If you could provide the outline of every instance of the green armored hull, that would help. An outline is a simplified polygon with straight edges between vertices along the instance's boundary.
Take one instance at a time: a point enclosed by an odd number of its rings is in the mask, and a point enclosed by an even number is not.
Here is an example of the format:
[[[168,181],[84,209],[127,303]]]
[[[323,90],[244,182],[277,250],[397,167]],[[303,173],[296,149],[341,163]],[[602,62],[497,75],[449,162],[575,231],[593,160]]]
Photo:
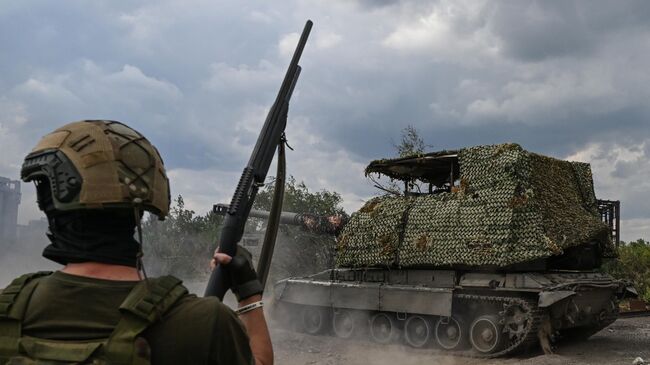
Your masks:
[[[352,216],[339,238],[337,265],[343,267],[395,266],[400,267],[427,266],[483,266],[491,268],[500,268],[561,255],[569,248],[593,244],[606,257],[614,255],[615,251],[610,238],[609,227],[600,220],[589,164],[563,161],[528,152],[515,144],[501,145],[472,147],[458,151],[447,151],[403,159],[412,163],[402,166],[394,160],[379,160],[370,164],[366,173],[383,173],[397,179],[408,179],[413,171],[419,169],[426,171],[424,165],[437,162],[443,167],[447,163],[456,185],[446,191],[430,194],[413,194],[405,196],[385,196],[374,198]],[[421,176],[430,182],[438,175]],[[460,168],[452,172],[455,162]]]

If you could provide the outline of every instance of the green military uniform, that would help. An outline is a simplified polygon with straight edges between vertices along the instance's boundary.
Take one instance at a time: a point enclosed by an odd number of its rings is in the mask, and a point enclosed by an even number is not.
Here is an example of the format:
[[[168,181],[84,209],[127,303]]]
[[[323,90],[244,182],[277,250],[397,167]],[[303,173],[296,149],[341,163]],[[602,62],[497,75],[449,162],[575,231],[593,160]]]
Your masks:
[[[118,309],[139,282],[105,280],[72,275],[61,272],[56,272],[51,275],[34,279],[36,286],[32,294],[22,319],[22,334],[26,336],[42,339],[76,342],[82,342],[108,338],[114,330],[122,315]],[[151,353],[151,363],[156,365],[175,364],[250,364],[254,363],[244,328],[235,313],[215,298],[198,298],[183,291],[179,299],[156,321],[140,335],[148,341]]]
[[[199,298],[189,295],[178,279],[168,276],[141,282],[116,281],[77,276],[57,272],[53,274],[27,275],[17,279],[0,294],[0,365],[67,364],[147,365],[182,364],[253,364],[254,360],[244,328],[234,313],[215,298]],[[143,135],[122,123],[104,120],[87,120],[68,124],[43,137],[24,161],[21,171],[23,182],[35,181],[39,207],[48,217],[50,245],[45,248],[43,256],[61,264],[93,262],[138,268],[141,264],[141,243],[134,240],[134,230],[145,210],[163,220],[169,212],[170,191],[163,161],[157,150]]]

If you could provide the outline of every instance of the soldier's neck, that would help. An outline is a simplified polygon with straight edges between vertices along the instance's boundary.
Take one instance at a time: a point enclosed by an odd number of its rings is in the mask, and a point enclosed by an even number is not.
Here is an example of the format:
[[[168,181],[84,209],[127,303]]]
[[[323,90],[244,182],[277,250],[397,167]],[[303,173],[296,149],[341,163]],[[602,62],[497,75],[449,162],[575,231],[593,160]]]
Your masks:
[[[83,263],[71,263],[66,265],[61,271],[68,274],[107,280],[126,281],[136,281],[141,280],[139,275],[137,269],[128,266],[107,264],[94,262],[87,262]]]

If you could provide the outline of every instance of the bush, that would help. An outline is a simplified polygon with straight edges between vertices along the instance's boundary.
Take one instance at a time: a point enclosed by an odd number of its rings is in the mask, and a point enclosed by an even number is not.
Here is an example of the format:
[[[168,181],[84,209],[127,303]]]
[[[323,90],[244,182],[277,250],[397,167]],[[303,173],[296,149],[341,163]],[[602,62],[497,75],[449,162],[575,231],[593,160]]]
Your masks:
[[[197,215],[194,211],[186,209],[182,196],[178,196],[175,200],[169,215],[165,221],[159,221],[154,215],[148,215],[143,224],[144,257],[145,267],[150,275],[155,276],[171,274],[184,279],[204,279],[209,273],[209,261],[217,239],[222,218],[211,212],[204,215]]]
[[[629,280],[633,283],[639,294],[639,298],[644,300],[650,303],[650,242],[640,239],[637,240],[629,243],[622,242],[618,250],[619,254],[619,258],[608,262],[603,265],[603,270],[616,278]]]
[[[197,215],[194,211],[186,209],[182,196],[177,196],[166,220],[161,222],[154,216],[148,215],[143,224],[145,268],[150,276],[171,274],[186,280],[205,280],[209,274],[208,262],[219,238],[223,218],[211,212],[204,215]],[[335,238],[329,235],[316,235],[294,226],[280,226],[269,282],[290,276],[299,276],[317,272],[332,267]],[[298,182],[291,176],[286,183],[283,210],[299,213],[311,213],[321,215],[346,214],[340,205],[342,198],[338,193],[326,190],[311,192],[303,182]],[[273,196],[273,187],[271,183],[259,191],[254,204],[254,209],[269,210]],[[263,235],[266,228],[266,220],[251,218],[246,224],[245,235]]]
[[[315,234],[296,226],[281,225],[279,230],[272,264],[267,283],[272,283],[283,278],[308,275],[333,267],[336,241],[334,236],[325,234]],[[334,215],[348,216],[341,206],[342,199],[339,193],[332,191],[324,190],[315,192],[310,190],[303,182],[296,182],[295,177],[291,176],[286,180],[283,210],[296,213],[308,213],[325,216]],[[268,185],[258,193],[254,206],[255,209],[270,210],[273,194],[273,185]],[[262,233],[265,229],[266,221],[253,220],[260,224],[247,224],[250,228]]]

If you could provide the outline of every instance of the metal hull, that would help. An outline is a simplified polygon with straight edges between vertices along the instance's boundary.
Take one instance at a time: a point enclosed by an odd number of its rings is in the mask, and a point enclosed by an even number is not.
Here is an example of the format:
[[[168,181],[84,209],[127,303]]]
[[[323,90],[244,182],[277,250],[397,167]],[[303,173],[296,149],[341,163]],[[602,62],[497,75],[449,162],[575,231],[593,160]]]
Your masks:
[[[294,328],[310,333],[331,333],[343,337],[358,327],[360,333],[370,331],[370,338],[381,343],[385,337],[393,340],[400,336],[408,344],[417,347],[435,346],[485,357],[502,356],[520,351],[537,343],[539,337],[548,337],[560,333],[580,333],[587,337],[613,322],[618,316],[618,299],[626,292],[624,283],[605,274],[594,272],[518,272],[494,273],[441,270],[333,269],[303,278],[289,278],[276,283],[274,296],[277,308],[293,313]],[[388,331],[383,335],[376,335],[377,331]],[[354,322],[352,318],[364,318]],[[402,335],[392,334],[394,330]]]

